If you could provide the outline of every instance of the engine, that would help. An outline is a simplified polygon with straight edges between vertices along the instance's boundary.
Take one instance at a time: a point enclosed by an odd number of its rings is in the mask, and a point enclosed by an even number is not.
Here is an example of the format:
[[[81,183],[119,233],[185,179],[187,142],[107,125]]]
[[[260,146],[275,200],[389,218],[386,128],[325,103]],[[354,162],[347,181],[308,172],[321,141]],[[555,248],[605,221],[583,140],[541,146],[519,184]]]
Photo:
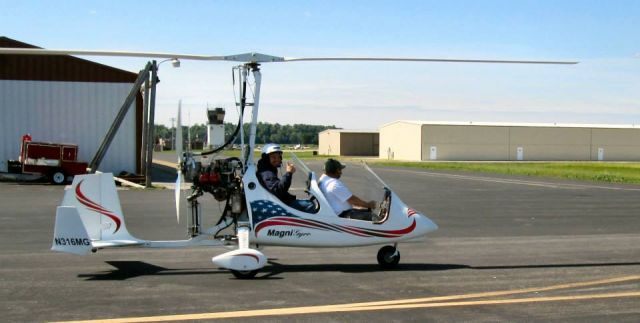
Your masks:
[[[195,167],[188,172],[193,184],[192,186],[193,192],[187,199],[191,205],[191,217],[189,223],[189,233],[192,237],[201,234],[201,218],[200,205],[196,199],[206,193],[210,193],[218,202],[226,201],[223,213],[216,225],[219,229],[218,232],[235,222],[244,213],[246,214],[244,206],[244,197],[241,179],[242,179],[242,162],[237,158],[233,157],[224,159],[214,159],[209,165],[204,166],[200,163],[195,163]]]
[[[192,180],[193,184],[195,190],[210,193],[216,200],[221,201],[227,200],[235,193],[241,191],[241,176],[242,164],[238,158],[229,158],[225,159],[214,159],[206,168],[201,165],[199,170],[196,170],[195,175]]]

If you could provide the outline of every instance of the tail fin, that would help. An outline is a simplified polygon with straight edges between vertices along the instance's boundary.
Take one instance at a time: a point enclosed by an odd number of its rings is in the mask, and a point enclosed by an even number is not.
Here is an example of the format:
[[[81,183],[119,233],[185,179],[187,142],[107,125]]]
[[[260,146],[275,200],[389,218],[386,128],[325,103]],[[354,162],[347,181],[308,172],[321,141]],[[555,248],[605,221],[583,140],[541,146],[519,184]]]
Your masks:
[[[76,175],[71,188],[66,191],[61,206],[57,209],[56,224],[52,249],[55,250],[82,254],[84,252],[74,252],[67,250],[64,246],[56,245],[56,239],[60,239],[64,236],[58,236],[58,232],[65,232],[71,234],[69,238],[73,237],[82,239],[87,238],[91,242],[91,246],[95,248],[140,245],[143,241],[133,237],[127,231],[113,177],[110,173]],[[82,225],[81,230],[76,226]],[[57,243],[63,243],[61,239]],[[77,223],[78,218],[81,223]],[[78,247],[73,249],[78,251]]]

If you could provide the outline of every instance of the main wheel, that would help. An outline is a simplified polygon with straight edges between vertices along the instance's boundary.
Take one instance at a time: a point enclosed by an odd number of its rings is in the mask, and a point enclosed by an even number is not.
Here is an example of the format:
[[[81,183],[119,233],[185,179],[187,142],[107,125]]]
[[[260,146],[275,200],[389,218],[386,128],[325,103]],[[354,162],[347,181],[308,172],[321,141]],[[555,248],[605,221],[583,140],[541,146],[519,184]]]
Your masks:
[[[251,279],[255,277],[258,272],[258,270],[246,271],[242,271],[230,270],[233,275],[238,279]]]
[[[62,171],[58,170],[59,171],[54,171],[51,175],[51,180],[53,184],[59,185],[64,184],[66,180],[66,176]]]
[[[384,269],[391,269],[396,267],[400,260],[400,254],[395,247],[388,245],[390,246],[385,246],[380,249],[377,255],[377,259],[380,266]]]

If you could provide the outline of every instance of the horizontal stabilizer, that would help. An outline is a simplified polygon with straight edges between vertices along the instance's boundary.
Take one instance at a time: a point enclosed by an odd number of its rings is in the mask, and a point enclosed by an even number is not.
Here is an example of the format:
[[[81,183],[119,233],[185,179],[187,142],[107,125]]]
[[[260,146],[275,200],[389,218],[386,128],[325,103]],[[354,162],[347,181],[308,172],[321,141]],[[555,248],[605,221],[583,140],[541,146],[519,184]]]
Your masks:
[[[134,240],[112,240],[104,241],[100,240],[102,241],[92,241],[92,246],[95,248],[100,249],[104,248],[125,247],[129,247],[142,246],[143,242],[138,241]]]

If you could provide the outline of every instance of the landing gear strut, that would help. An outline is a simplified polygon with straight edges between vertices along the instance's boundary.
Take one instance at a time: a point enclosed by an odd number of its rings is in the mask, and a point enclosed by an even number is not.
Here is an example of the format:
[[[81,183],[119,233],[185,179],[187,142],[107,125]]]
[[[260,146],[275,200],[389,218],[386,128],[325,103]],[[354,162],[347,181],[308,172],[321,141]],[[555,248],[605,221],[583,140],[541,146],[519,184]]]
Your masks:
[[[400,260],[400,254],[395,245],[393,246],[389,245],[381,248],[377,255],[377,259],[380,266],[384,269],[390,269],[395,268],[398,264]]]

